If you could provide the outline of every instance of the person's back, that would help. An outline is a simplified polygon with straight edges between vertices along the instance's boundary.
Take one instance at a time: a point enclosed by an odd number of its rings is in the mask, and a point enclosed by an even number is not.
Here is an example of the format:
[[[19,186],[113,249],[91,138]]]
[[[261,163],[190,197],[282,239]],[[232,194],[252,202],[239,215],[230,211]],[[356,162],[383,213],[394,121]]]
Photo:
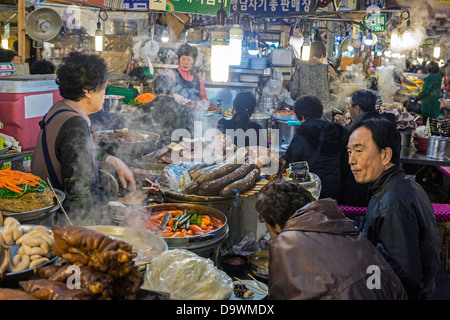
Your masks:
[[[310,172],[314,173],[320,178],[322,187],[320,198],[325,198],[330,197],[334,199],[339,200],[341,196],[341,160],[345,151],[346,137],[344,128],[340,125],[321,118],[323,114],[323,106],[319,99],[315,96],[305,96],[296,101],[294,108],[295,112],[301,124],[290,143],[285,155],[286,167],[292,162],[307,161]]]
[[[296,212],[286,223],[281,233],[271,242],[269,267],[270,278],[269,299],[290,299],[303,300],[320,299],[359,300],[387,300],[408,299],[400,281],[389,265],[377,250],[354,225],[352,221],[344,216],[339,210],[336,201],[329,199],[323,199],[308,204]]]

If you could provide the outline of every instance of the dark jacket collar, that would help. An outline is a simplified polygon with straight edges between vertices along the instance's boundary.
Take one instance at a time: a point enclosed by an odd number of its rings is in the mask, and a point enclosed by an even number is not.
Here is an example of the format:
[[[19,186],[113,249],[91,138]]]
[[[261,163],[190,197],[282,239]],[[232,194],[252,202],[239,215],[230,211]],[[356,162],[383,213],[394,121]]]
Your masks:
[[[380,176],[370,187],[372,189],[373,193],[375,193],[382,189],[386,182],[399,178],[403,178],[405,175],[401,164],[397,164],[383,172]]]

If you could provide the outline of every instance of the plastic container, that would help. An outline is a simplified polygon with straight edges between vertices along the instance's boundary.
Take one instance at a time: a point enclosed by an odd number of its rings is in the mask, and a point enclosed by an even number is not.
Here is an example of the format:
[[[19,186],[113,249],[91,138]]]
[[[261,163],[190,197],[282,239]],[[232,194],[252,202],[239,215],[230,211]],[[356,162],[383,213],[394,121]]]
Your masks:
[[[121,101],[126,104],[127,104],[132,100],[137,97],[139,93],[136,88],[131,88],[111,87],[107,87],[106,94],[106,95],[123,96],[124,96],[123,100]]]
[[[266,68],[267,66],[267,58],[263,57],[259,58],[251,58],[250,61],[250,68],[253,69],[261,70]]]
[[[33,149],[40,129],[39,122],[55,102],[62,99],[59,93],[58,87],[55,81],[56,75],[31,75],[18,77],[14,76],[2,79],[0,77],[0,117],[4,127],[0,132],[7,135],[11,136],[17,140],[24,151]]]

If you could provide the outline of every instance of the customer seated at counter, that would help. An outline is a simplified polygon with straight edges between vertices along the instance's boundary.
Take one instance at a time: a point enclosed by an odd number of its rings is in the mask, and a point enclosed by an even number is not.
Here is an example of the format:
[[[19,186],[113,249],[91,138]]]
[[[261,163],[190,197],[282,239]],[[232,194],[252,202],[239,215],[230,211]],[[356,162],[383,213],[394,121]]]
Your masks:
[[[226,130],[235,130],[242,129],[243,133],[242,138],[239,131],[234,131],[234,143],[238,148],[242,146],[242,140],[245,136],[245,146],[254,145],[259,145],[259,134],[262,127],[258,124],[250,121],[250,119],[255,111],[257,103],[255,95],[249,91],[243,91],[238,93],[236,97],[233,101],[233,106],[234,116],[229,120],[223,118],[218,121],[217,128],[219,130],[224,134],[228,134]]]
[[[322,185],[322,189],[320,194],[320,198],[325,198],[330,197],[339,201],[341,197],[341,165],[342,159],[346,151],[346,135],[344,127],[338,124],[322,119],[323,113],[323,104],[317,96],[311,95],[300,97],[296,102],[294,108],[295,113],[301,124],[295,133],[285,154],[286,166],[288,168],[290,163],[304,161],[308,162],[310,172],[314,173],[320,178]]]
[[[357,183],[370,183],[373,194],[368,206],[365,221],[361,228],[362,232],[380,251],[399,277],[408,295],[409,299],[414,300],[422,299],[426,300],[432,298],[435,290],[436,275],[440,267],[440,238],[433,207],[426,193],[418,183],[406,176],[399,161],[401,148],[401,139],[400,134],[392,123],[383,119],[369,119],[359,123],[350,136],[348,144],[349,163]]]
[[[262,222],[266,223],[272,238],[269,249],[269,299],[283,300],[406,300],[407,296],[400,280],[382,255],[339,209],[335,200],[327,199],[314,200],[313,196],[295,180],[275,180],[269,184],[263,192],[262,198],[256,202],[256,209]]]
[[[177,52],[179,62],[179,66],[173,71],[171,70],[166,73],[175,80],[175,94],[176,94],[193,101],[200,100],[208,100],[207,96],[204,81],[201,75],[193,67],[197,59],[198,53],[198,49],[188,44],[182,44]]]
[[[193,111],[188,107],[177,102],[174,98],[175,84],[172,78],[168,75],[160,75],[155,78],[154,83],[153,92],[156,96],[156,98],[150,102],[139,106],[137,113],[134,116],[135,120],[132,124],[137,126],[139,130],[143,130],[156,133],[163,137],[171,137],[172,133],[177,129],[187,129],[191,135],[192,134],[194,125],[193,123],[194,119]]]
[[[349,135],[353,126],[366,119],[377,118],[385,118],[395,124],[395,115],[392,113],[386,113],[380,114],[376,108],[377,99],[377,95],[373,90],[361,89],[352,93],[349,104],[349,112],[352,120],[352,124],[347,134]],[[347,153],[345,153],[341,167],[342,169],[342,180],[343,184],[342,189],[342,196],[340,203],[348,205],[363,207],[367,207],[370,197],[368,186],[367,184],[361,184],[356,182],[348,164],[348,160]]]

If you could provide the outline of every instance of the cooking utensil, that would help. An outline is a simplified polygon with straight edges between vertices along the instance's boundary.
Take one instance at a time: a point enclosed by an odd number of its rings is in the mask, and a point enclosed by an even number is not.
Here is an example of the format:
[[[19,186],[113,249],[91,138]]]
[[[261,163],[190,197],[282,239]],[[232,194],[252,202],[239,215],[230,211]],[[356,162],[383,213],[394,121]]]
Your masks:
[[[248,276],[252,278],[257,284],[259,287],[265,290],[266,290],[264,287],[263,283],[260,282],[249,273],[248,272]]]
[[[146,181],[151,185],[148,187],[143,187],[144,190],[148,190],[152,189],[156,191],[159,191],[160,189],[160,185],[148,179],[145,179],[145,181]]]
[[[255,252],[250,255],[249,256],[249,262],[251,269],[252,272],[256,275],[262,278],[268,279],[269,273],[268,265],[269,263],[269,252],[267,251],[261,251],[259,252]]]
[[[49,185],[61,209],[65,215],[71,225],[73,226],[73,224],[67,214],[62,205],[62,204],[59,199],[55,191],[55,190],[51,184],[50,180],[51,179],[47,178],[48,185]]]

